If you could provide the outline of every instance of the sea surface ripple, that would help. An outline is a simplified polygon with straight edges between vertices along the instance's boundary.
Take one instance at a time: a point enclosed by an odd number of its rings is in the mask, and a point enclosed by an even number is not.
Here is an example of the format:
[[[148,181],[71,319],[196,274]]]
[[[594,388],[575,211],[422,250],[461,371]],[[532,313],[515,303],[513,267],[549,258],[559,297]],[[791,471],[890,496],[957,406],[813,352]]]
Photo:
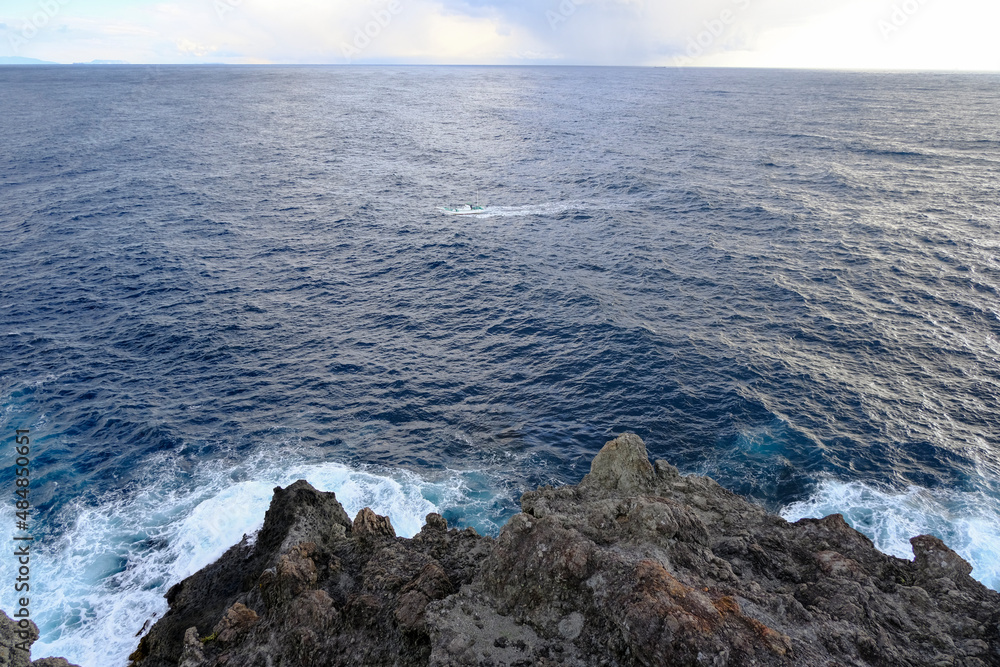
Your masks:
[[[368,504],[391,516],[401,535],[416,533],[426,512],[440,511],[454,524],[494,533],[517,508],[518,494],[539,484],[577,483],[604,441],[627,429],[644,437],[653,456],[705,475],[791,519],[840,512],[886,552],[910,558],[909,536],[937,534],[974,564],[974,577],[1000,589],[1000,133],[998,75],[596,68],[134,67],[0,67],[0,435],[10,445],[15,428],[31,429],[35,618],[43,632],[35,655],[60,654],[88,667],[124,665],[138,630],[165,610],[164,590],[258,528],[273,487],[303,477],[339,495],[352,513]],[[441,215],[437,207],[476,199],[489,211],[469,218]],[[0,484],[13,489],[13,447],[4,446]],[[5,526],[14,526],[13,501],[0,506]],[[2,558],[0,576],[10,581],[14,560]],[[11,610],[13,589],[3,588],[0,606]]]

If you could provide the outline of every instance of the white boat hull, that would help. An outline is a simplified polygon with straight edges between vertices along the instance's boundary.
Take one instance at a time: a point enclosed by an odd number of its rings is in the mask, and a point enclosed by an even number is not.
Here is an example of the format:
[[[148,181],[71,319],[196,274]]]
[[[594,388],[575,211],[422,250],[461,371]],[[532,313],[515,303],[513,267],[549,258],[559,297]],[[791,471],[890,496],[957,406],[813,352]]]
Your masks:
[[[451,215],[472,215],[485,213],[486,211],[485,207],[477,206],[475,207],[467,206],[461,207],[441,207],[440,209],[443,213]]]

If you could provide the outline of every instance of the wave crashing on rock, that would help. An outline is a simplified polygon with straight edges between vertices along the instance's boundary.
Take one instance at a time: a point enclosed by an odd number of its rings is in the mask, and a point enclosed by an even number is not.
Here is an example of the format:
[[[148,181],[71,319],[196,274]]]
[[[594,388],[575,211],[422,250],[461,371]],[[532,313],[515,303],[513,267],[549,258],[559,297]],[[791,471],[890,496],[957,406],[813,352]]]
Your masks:
[[[789,523],[728,491],[707,477],[684,476],[663,460],[651,465],[642,439],[626,433],[604,445],[578,486],[546,487],[522,495],[522,512],[511,519],[495,539],[448,527],[443,517],[433,513],[413,539],[398,538],[389,520],[364,508],[352,522],[333,493],[319,492],[303,480],[276,490],[259,535],[231,547],[219,560],[169,589],[169,612],[150,629],[130,658],[132,667],[431,665],[715,665],[1000,665],[1000,595],[970,577],[971,566],[935,537],[912,538],[913,562],[883,554],[838,515]]]

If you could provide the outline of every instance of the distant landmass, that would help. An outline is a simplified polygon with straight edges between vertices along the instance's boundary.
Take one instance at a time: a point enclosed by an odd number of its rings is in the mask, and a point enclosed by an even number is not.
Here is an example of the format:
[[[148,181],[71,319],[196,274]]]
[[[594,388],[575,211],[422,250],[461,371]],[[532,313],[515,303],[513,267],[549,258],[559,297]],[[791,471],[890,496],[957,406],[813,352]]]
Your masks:
[[[59,63],[31,58],[11,56],[0,56],[0,65],[54,65]]]
[[[131,64],[127,61],[119,60],[102,60],[98,59],[85,63],[72,63],[75,65],[126,65]]]

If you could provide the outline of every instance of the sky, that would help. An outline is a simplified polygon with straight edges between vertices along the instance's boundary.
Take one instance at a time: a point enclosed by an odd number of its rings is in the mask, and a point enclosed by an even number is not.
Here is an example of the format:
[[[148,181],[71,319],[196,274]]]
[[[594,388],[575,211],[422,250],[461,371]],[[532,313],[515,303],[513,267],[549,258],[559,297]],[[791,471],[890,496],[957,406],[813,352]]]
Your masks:
[[[330,64],[347,63],[549,65],[707,66],[863,69],[974,70],[1000,71],[1000,2],[989,0],[171,0],[0,0],[0,57],[16,56],[64,63],[117,60],[133,63]]]

